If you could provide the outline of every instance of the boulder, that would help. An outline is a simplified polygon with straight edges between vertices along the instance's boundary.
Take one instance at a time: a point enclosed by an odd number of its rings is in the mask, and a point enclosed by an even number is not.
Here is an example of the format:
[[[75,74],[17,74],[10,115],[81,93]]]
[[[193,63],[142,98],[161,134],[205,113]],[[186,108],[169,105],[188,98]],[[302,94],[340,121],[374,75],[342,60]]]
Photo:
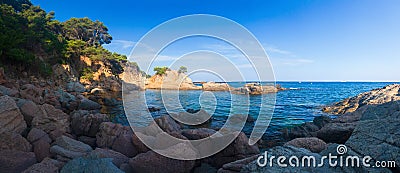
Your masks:
[[[22,86],[21,86],[20,90],[20,94],[21,98],[25,99],[30,100],[38,104],[42,104],[43,102],[43,90],[31,84],[26,84]]]
[[[104,114],[97,113],[93,113],[89,111],[85,110],[80,110],[72,113],[71,114],[71,128],[73,133],[77,135],[83,135],[91,137],[95,137],[99,129],[101,123],[104,122],[108,121],[109,119],[108,115]]]
[[[48,158],[45,158],[44,160],[39,163],[35,164],[31,166],[27,169],[22,172],[23,173],[58,173],[60,169],[60,167],[64,164],[59,162],[59,161]]]
[[[264,86],[258,83],[248,83],[243,86],[243,87],[235,89],[233,91],[234,94],[241,94],[258,95],[262,94],[275,93],[279,91],[284,89],[278,86],[270,86],[268,85]]]
[[[18,96],[19,93],[18,90],[5,87],[5,86],[0,85],[0,93],[3,95],[7,95],[11,97],[15,97]]]
[[[318,153],[325,149],[326,149],[327,145],[324,141],[315,137],[308,137],[306,138],[297,138],[285,143],[284,145],[287,146],[289,145],[294,146],[298,148],[304,148],[310,150],[311,152]]]
[[[390,102],[376,106],[368,106],[368,107],[363,114],[352,134],[345,144],[356,152],[362,155],[366,155],[371,156],[374,160],[389,161],[395,160],[396,164],[396,171],[400,171],[400,138],[399,134],[400,120],[400,101],[393,101],[395,102]]]
[[[23,171],[34,164],[37,163],[34,152],[27,152],[12,150],[0,150],[0,168],[1,172],[12,173],[19,173]]]
[[[41,162],[44,159],[51,156],[50,151],[50,143],[45,140],[43,138],[33,143],[33,152],[34,152],[37,159],[37,161]]]
[[[19,108],[24,117],[24,119],[28,125],[29,126],[31,126],[31,123],[34,117],[37,116],[43,116],[42,113],[42,112],[38,105],[37,105],[32,101],[23,99],[19,99],[17,103],[17,105]]]
[[[179,132],[181,129],[180,125],[173,119],[168,115],[164,115],[159,117],[154,119],[154,120],[163,131],[168,133],[171,132]]]
[[[172,159],[158,154],[153,151],[147,151],[149,152],[139,154],[135,157],[129,160],[129,163],[134,172],[142,172],[163,173],[183,173],[190,172],[196,163],[193,161],[187,161]],[[142,164],[145,163],[147,164]]]
[[[4,68],[2,67],[0,67],[0,84],[3,84],[7,82],[5,73],[4,72]]]
[[[49,136],[55,139],[65,133],[70,131],[70,126],[69,115],[65,114],[62,110],[57,109],[53,106],[48,104],[44,104],[44,105],[39,106],[42,112],[39,116],[35,116],[32,121],[32,127],[35,128],[40,129],[44,131],[49,134],[51,135]]]
[[[321,139],[328,143],[337,143],[342,144],[346,142],[348,140],[352,133],[355,127],[355,124],[353,123],[329,123],[316,132],[316,136]]]
[[[353,97],[345,99],[342,101],[338,102],[331,106],[324,107],[323,110],[325,112],[335,114],[342,114],[350,112],[353,112],[359,108],[365,105],[370,105],[387,103],[388,102],[400,100],[400,95],[399,91],[400,87],[400,84],[393,84],[383,87],[384,88],[375,89],[371,91],[365,92]]]
[[[60,155],[64,157],[71,158],[75,158],[87,155],[89,153],[92,151],[92,148],[88,145],[65,136],[60,136],[62,137],[57,138],[53,145],[50,149],[50,152],[55,154]]]
[[[1,96],[0,99],[0,133],[6,132],[10,132],[21,133],[26,129],[27,125],[25,121],[23,116],[17,106],[15,102],[11,97],[7,96]]]
[[[119,169],[112,163],[112,159],[108,158],[103,158],[99,159],[95,158],[84,158],[80,157],[74,159],[70,161],[61,169],[60,173],[69,173],[73,172],[90,173],[124,173]]]
[[[39,140],[43,140],[47,142],[47,143],[51,143],[52,141],[47,133],[40,129],[34,128],[32,129],[31,129],[27,136],[28,141],[31,143],[33,143]]]
[[[98,103],[88,99],[82,96],[78,96],[79,100],[79,104],[78,109],[85,110],[97,110],[101,108],[101,105]]]
[[[81,84],[78,82],[70,82],[66,84],[66,90],[69,92],[76,92],[81,93],[86,91],[85,87]]]
[[[98,147],[105,147],[110,148],[125,155],[129,157],[131,157],[135,156],[138,152],[134,145],[133,146],[132,139],[133,133],[129,126],[123,126],[119,124],[115,124],[110,122],[104,122],[100,124],[100,129],[96,136],[97,142],[96,142]]]
[[[96,137],[80,136],[79,135],[78,140],[84,143],[89,145],[90,146],[94,148],[97,146],[96,141],[97,140]]]
[[[106,149],[97,148],[89,154],[90,157],[95,158],[110,158],[112,159],[112,163],[118,167],[125,163],[128,163],[129,159],[128,157],[118,152],[112,150]]]
[[[216,133],[216,131],[212,129],[204,128],[200,128],[196,129],[186,129],[182,130],[182,135],[183,135],[189,139],[192,140],[197,140],[201,139],[206,138]]]
[[[23,137],[20,134],[11,132],[5,132],[0,134],[0,150],[16,150],[21,151],[28,152],[32,151],[32,147],[30,143]]]

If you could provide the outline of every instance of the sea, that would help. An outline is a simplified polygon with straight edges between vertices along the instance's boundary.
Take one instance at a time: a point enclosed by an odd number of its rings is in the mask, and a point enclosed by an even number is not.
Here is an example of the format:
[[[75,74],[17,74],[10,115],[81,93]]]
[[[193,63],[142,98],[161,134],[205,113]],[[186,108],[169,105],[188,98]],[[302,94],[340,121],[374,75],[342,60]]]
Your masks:
[[[155,108],[156,111],[151,112],[152,117],[156,117],[164,115],[168,113],[177,113],[183,111],[195,111],[201,109],[205,110],[212,115],[211,117],[212,121],[207,126],[207,128],[217,129],[222,127],[227,120],[229,116],[236,114],[246,114],[255,120],[263,115],[264,118],[262,124],[268,128],[262,136],[262,140],[272,140],[281,138],[281,131],[286,128],[297,126],[306,122],[311,122],[316,116],[326,115],[335,118],[335,115],[328,114],[321,111],[324,106],[331,105],[344,99],[355,96],[361,93],[386,86],[395,82],[275,82],[287,89],[274,94],[254,95],[250,96],[233,94],[229,92],[221,91],[206,92],[198,90],[180,91],[171,91],[149,90],[143,91],[145,96],[146,103],[149,108]],[[122,106],[116,109],[114,121],[126,125],[130,125]],[[250,121],[245,123],[242,131],[247,135],[251,134],[255,125],[255,121]],[[242,87],[247,82],[227,82],[233,87]],[[130,111],[132,109],[124,109]]]

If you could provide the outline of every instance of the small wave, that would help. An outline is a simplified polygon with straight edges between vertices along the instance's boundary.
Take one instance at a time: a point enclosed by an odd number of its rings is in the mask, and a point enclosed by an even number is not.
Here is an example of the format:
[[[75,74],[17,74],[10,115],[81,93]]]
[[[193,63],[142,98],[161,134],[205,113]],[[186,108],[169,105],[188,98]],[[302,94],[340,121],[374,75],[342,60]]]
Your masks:
[[[289,90],[299,90],[301,88],[289,88]]]

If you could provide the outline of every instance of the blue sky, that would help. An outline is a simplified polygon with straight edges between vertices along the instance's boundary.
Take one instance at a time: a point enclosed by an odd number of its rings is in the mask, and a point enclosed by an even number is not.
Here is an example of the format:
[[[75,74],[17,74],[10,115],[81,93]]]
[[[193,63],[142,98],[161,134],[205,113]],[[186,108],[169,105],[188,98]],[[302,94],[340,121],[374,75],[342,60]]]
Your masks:
[[[231,1],[224,0],[182,1],[131,1],[73,0],[63,1],[31,0],[35,5],[39,5],[47,11],[55,11],[57,19],[63,21],[73,17],[88,17],[94,20],[99,20],[105,23],[114,39],[112,43],[104,46],[109,50],[128,55],[136,42],[152,28],[170,19],[188,14],[211,14],[225,17],[237,22],[245,27],[256,36],[267,52],[275,72],[276,80],[287,81],[400,81],[400,67],[400,1],[392,0],[377,1],[373,0],[355,0],[351,1],[337,0],[314,1],[310,0],[304,1],[285,0],[281,1]],[[178,42],[160,55],[166,57],[178,57],[193,49],[208,47],[212,50],[229,51],[226,44],[210,39],[194,39],[186,41]]]

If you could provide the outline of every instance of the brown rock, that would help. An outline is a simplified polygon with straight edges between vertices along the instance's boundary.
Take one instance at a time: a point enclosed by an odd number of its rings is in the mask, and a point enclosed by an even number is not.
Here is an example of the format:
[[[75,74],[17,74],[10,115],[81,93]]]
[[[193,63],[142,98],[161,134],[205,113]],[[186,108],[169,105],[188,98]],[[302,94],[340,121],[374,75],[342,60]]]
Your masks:
[[[133,158],[129,160],[129,164],[130,164],[134,172],[142,172],[163,173],[183,173],[190,172],[196,163],[193,161],[186,161],[171,159],[158,154],[153,151],[149,151],[145,153],[142,153]],[[142,164],[145,163],[147,164]]]
[[[310,137],[306,138],[297,138],[290,141],[284,144],[285,146],[290,145],[299,148],[304,148],[310,150],[311,152],[318,153],[325,149],[326,149],[327,145],[324,141],[315,137]]]
[[[99,129],[100,124],[109,120],[109,119],[108,115],[104,114],[97,113],[93,113],[89,111],[81,110],[77,111],[76,111],[71,114],[71,124],[72,132],[77,135],[83,135],[91,137],[95,137]]]
[[[47,133],[40,129],[34,128],[28,133],[28,134],[27,138],[30,143],[33,143],[39,140],[43,140],[47,142],[47,143],[51,143],[52,141]]]
[[[192,81],[186,74],[182,73],[178,73],[177,71],[173,70],[167,70],[165,74],[161,75],[155,75],[148,79],[146,85],[146,89],[158,89],[185,90],[200,90],[203,88],[202,87],[194,85]]]
[[[16,150],[26,152],[30,152],[32,149],[32,147],[30,143],[24,138],[19,134],[11,132],[5,132],[0,134],[0,150]]]
[[[110,122],[105,122],[100,124],[100,129],[96,136],[97,140],[96,144],[97,142],[98,147],[104,147],[111,148],[116,151],[121,153],[129,157],[131,157],[135,156],[138,152],[134,145],[133,146],[132,139],[133,133],[130,127],[125,127],[119,124],[115,124]]]
[[[44,158],[49,157],[50,157],[50,145],[45,139],[41,139],[33,143],[33,150],[38,161],[41,162]]]
[[[25,99],[30,100],[38,104],[39,104],[43,103],[42,90],[31,84],[25,84],[27,85],[23,85],[20,89],[20,92],[21,98]]]
[[[20,110],[24,117],[24,119],[28,125],[29,126],[31,126],[31,123],[34,117],[37,116],[42,116],[42,112],[40,108],[32,101],[23,99],[19,99],[21,100],[18,100],[17,104],[20,109]]]
[[[15,102],[11,97],[7,96],[1,96],[0,99],[0,133],[7,132],[12,132],[21,133],[25,130],[27,126],[23,116],[17,106]]]
[[[181,129],[180,125],[175,122],[169,115],[165,115],[160,117],[154,119],[154,120],[163,131],[168,133],[171,132],[179,132]]]
[[[60,168],[60,167],[64,164],[59,162],[59,161],[48,158],[45,158],[44,160],[39,163],[35,164],[31,166],[22,173],[58,173]]]
[[[32,121],[32,127],[40,129],[44,131],[54,138],[61,136],[62,134],[70,131],[69,124],[70,126],[69,115],[65,114],[62,110],[57,109],[53,106],[48,104],[43,104],[45,105],[39,106],[42,112],[41,116],[36,116]]]
[[[202,89],[205,91],[229,91],[235,89],[233,88],[226,83],[219,83],[211,82],[207,82],[202,84]]]
[[[23,171],[32,165],[36,163],[37,163],[34,152],[27,152],[11,150],[0,150],[0,169],[2,172],[11,173],[19,173]]]
[[[4,72],[4,68],[0,67],[0,84],[3,84],[7,82],[6,77]]]

